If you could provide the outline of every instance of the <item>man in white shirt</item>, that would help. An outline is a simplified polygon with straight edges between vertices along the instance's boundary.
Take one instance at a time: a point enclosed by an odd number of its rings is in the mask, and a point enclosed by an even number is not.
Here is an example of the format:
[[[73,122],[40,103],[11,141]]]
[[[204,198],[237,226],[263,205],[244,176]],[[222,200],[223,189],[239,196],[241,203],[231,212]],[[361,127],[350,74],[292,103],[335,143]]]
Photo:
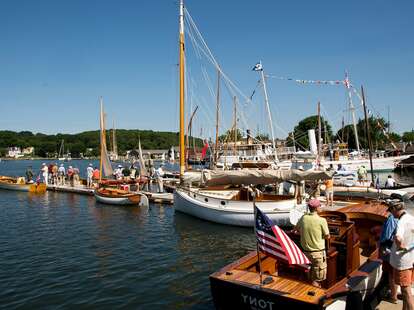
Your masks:
[[[159,193],[163,193],[164,192],[163,187],[163,177],[165,174],[165,173],[162,167],[163,167],[163,165],[162,163],[158,169],[156,169],[155,174],[157,181],[158,187],[158,191]]]
[[[92,187],[93,181],[92,179],[93,175],[93,171],[94,171],[92,163],[90,163],[87,168],[86,171],[87,169],[87,186],[88,188]]]
[[[41,170],[43,179],[43,181],[46,185],[47,187],[48,183],[48,168],[45,162],[44,164],[43,162]]]
[[[396,182],[392,177],[391,175],[388,175],[388,177],[385,183],[385,187],[387,188],[391,188],[395,187]]]
[[[413,267],[414,261],[414,217],[405,211],[403,202],[396,202],[391,204],[388,210],[398,221],[393,244],[391,248],[390,263],[393,268],[395,284],[400,285],[402,294],[403,304],[403,309],[408,310],[414,310],[414,304],[411,290],[411,286],[414,281]]]

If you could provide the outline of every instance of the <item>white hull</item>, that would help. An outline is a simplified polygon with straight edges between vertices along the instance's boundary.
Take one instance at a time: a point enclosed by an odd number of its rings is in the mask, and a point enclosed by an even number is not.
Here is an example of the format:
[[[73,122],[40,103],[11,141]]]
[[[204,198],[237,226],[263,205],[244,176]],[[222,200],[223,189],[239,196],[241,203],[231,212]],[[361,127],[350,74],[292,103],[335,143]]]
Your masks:
[[[189,190],[181,188],[177,188],[174,194],[174,206],[176,211],[188,214],[201,219],[217,223],[236,226],[254,227],[254,212],[253,201],[240,201],[211,196],[193,189]],[[286,226],[291,224],[289,219],[290,212],[295,206],[295,199],[287,199],[289,200],[258,202],[255,204],[276,224],[280,226]]]
[[[28,192],[30,189],[30,184],[18,184],[6,183],[0,182],[0,189],[12,190],[17,191],[23,191]]]

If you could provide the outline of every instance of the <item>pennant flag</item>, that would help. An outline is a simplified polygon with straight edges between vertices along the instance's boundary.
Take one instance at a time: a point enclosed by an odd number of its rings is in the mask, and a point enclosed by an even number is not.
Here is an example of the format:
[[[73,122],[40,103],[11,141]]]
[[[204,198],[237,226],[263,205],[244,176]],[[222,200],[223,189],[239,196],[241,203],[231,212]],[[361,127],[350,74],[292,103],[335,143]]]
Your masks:
[[[262,71],[263,69],[262,64],[261,63],[257,63],[253,68],[252,70],[255,71]]]
[[[309,260],[306,256],[293,241],[289,238],[285,232],[276,225],[275,226],[268,217],[255,206],[254,208],[255,212],[255,231],[259,249],[268,255],[292,265],[309,265],[311,264]],[[305,266],[303,267],[309,268],[309,266]]]

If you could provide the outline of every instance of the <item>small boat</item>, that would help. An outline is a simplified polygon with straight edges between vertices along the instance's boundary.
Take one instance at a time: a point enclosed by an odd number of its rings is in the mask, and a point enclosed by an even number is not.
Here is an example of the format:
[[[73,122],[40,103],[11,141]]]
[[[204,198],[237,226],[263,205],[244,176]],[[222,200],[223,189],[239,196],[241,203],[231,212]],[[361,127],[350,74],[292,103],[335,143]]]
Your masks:
[[[103,187],[95,190],[94,195],[97,201],[105,204],[118,205],[131,205],[148,206],[149,204],[147,196],[145,194],[138,192],[131,192],[115,188]]]
[[[0,189],[14,190],[19,191],[25,191],[29,192],[31,184],[27,184],[24,177],[18,177],[18,178],[6,176],[0,176]]]
[[[260,252],[260,262],[256,250],[210,275],[211,290],[215,308],[220,309],[342,309],[353,304],[356,310],[363,304],[367,305],[373,302],[373,298],[377,293],[382,276],[382,262],[379,258],[378,247],[374,231],[379,231],[387,216],[387,206],[379,201],[352,201],[347,206],[336,211],[325,211],[319,214],[327,219],[331,237],[331,245],[327,253],[327,277],[320,288],[311,285],[307,278],[307,270],[301,266],[288,264]],[[291,232],[285,232],[298,244],[300,236]],[[261,269],[263,280],[262,282],[259,269]]]
[[[0,176],[0,189],[12,190],[17,191],[22,191],[34,193],[45,193],[46,189],[46,185],[43,183],[26,183],[25,178],[23,177],[18,177]]]

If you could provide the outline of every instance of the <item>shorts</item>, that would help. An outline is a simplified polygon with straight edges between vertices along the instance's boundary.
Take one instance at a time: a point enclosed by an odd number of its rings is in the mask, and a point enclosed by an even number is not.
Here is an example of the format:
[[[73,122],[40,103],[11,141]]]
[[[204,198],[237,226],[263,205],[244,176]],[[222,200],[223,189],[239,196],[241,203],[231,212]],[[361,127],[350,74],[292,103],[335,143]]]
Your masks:
[[[333,189],[326,189],[325,192],[325,196],[328,197],[333,197],[333,192],[334,194]]]
[[[400,287],[404,287],[411,286],[414,282],[414,270],[413,268],[404,270],[399,270],[394,268],[393,272],[393,276],[395,284],[402,286]]]
[[[327,271],[326,253],[325,250],[321,250],[323,251],[308,252],[304,252],[306,256],[307,256],[311,263],[311,272],[310,276],[312,281],[322,281],[326,279]]]

